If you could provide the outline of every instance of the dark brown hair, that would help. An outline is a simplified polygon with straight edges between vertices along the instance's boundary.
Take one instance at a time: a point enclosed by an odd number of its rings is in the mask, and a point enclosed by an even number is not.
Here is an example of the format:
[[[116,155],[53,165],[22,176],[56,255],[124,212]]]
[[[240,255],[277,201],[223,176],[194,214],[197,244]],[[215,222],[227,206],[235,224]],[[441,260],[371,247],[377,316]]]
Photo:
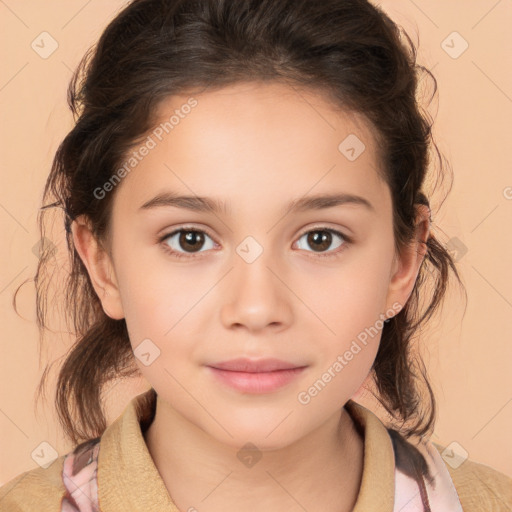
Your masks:
[[[93,191],[110,180],[130,149],[138,145],[153,125],[158,104],[171,95],[217,89],[242,81],[261,82],[277,81],[320,93],[335,106],[362,115],[372,127],[378,144],[383,175],[392,195],[395,245],[397,252],[413,241],[417,204],[430,205],[424,188],[432,151],[440,163],[438,178],[443,181],[443,158],[431,136],[432,117],[418,105],[419,82],[424,75],[433,79],[432,101],[438,86],[431,72],[416,62],[416,48],[410,37],[381,10],[365,0],[133,0],[111,21],[96,44],[84,55],[69,85],[68,101],[76,123],[57,150],[44,191],[43,204],[38,218],[41,237],[45,240],[44,217],[50,207],[62,207],[70,267],[60,286],[64,292],[67,320],[71,322],[76,339],[59,371],[55,401],[65,435],[75,443],[101,435],[106,427],[101,395],[106,383],[138,374],[124,318],[116,321],[105,314],[84,265],[74,247],[69,225],[81,214],[89,220],[96,238],[107,248],[114,192],[99,200]],[[404,437],[425,435],[433,429],[437,407],[421,356],[412,350],[414,336],[441,305],[447,287],[450,268],[461,284],[452,256],[434,234],[435,224],[426,243],[427,251],[412,294],[403,309],[385,324],[372,372],[378,399],[394,419],[402,421]],[[53,253],[48,246],[41,254],[35,278],[38,322],[41,338],[48,327],[48,291],[53,275],[48,278],[48,265]],[[38,390],[40,395],[50,368],[46,366]],[[428,394],[422,397],[422,382]]]

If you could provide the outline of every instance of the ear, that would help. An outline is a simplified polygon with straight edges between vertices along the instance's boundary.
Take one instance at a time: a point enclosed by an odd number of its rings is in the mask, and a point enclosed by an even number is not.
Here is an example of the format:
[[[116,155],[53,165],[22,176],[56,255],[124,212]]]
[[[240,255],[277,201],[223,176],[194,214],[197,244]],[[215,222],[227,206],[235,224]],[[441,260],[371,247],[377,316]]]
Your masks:
[[[393,303],[399,303],[403,309],[412,292],[421,264],[427,251],[426,243],[430,233],[430,210],[428,206],[424,205],[417,205],[417,213],[415,227],[415,236],[411,244],[404,248],[398,257],[395,257],[392,273],[388,289],[387,303],[389,309]]]
[[[102,304],[104,312],[112,319],[123,319],[124,315],[117,282],[111,257],[96,239],[91,230],[90,224],[84,216],[80,216],[72,222],[71,227],[73,237],[74,245],[79,255],[87,270],[95,291]]]

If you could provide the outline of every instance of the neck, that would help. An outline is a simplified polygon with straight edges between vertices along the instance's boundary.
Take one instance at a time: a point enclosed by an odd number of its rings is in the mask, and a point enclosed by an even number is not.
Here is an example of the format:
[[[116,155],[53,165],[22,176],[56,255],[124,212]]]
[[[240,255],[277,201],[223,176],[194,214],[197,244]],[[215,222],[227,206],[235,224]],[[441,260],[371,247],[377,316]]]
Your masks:
[[[363,462],[363,439],[347,410],[343,408],[315,430],[296,441],[279,449],[251,451],[247,448],[229,446],[218,441],[196,425],[190,422],[158,397],[154,420],[144,434],[148,449],[173,501],[180,510],[202,510],[210,512],[221,511],[226,512],[247,508],[247,503],[251,503],[251,511],[295,510],[300,511],[321,509],[327,512],[339,512],[352,510],[357,499],[362,476]]]

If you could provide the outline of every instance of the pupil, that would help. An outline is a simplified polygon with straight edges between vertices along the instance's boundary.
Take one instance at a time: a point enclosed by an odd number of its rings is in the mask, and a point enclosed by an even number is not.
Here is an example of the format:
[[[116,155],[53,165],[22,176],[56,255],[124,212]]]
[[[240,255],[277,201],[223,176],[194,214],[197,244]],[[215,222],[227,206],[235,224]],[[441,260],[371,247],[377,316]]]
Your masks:
[[[187,250],[191,247],[192,249],[196,249],[201,247],[193,247],[199,243],[199,246],[201,246],[203,241],[204,241],[201,233],[193,231],[183,232],[180,238],[180,244],[183,249]]]
[[[308,236],[308,242],[312,247],[316,247],[322,249],[327,249],[330,245],[330,240],[331,234],[326,231],[319,231],[313,232]],[[318,233],[321,233],[321,235],[317,236]]]

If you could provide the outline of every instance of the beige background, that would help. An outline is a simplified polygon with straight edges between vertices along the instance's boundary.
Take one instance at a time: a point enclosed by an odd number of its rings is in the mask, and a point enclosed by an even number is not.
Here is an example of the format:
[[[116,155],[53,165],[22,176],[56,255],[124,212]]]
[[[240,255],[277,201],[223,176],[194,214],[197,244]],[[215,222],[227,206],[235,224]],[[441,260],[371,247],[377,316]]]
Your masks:
[[[443,154],[450,160],[456,178],[452,192],[440,211],[433,216],[445,243],[457,244],[468,252],[459,252],[459,266],[468,290],[468,308],[463,319],[461,298],[454,292],[437,322],[425,333],[424,350],[440,410],[433,441],[467,451],[471,459],[482,462],[512,476],[512,341],[509,324],[512,317],[512,171],[510,145],[510,122],[512,110],[512,67],[510,63],[512,3],[506,0],[436,1],[388,0],[379,4],[419,42],[419,62],[432,69],[439,83],[439,97],[428,109],[436,119],[434,135]],[[0,2],[1,45],[0,106],[2,115],[0,208],[1,246],[0,303],[3,327],[0,348],[0,485],[24,471],[37,467],[32,455],[43,441],[49,443],[61,456],[71,448],[64,442],[50,401],[35,414],[33,396],[42,370],[38,361],[38,343],[32,284],[24,285],[19,294],[20,319],[12,308],[12,292],[22,281],[33,276],[36,269],[38,234],[36,218],[44,183],[56,148],[73,122],[66,106],[66,90],[73,67],[125,1],[48,1],[8,0]],[[110,421],[120,414],[131,397],[147,389],[147,381],[119,382],[106,398]],[[49,49],[49,38],[40,34],[47,31],[58,43],[56,51],[45,60],[30,47],[44,38]],[[63,355],[71,339],[61,332],[47,339],[52,344],[49,358]],[[61,252],[66,248],[60,225],[54,239]],[[470,45],[457,59],[446,52],[459,52],[464,40]],[[379,412],[366,397],[360,401]]]

